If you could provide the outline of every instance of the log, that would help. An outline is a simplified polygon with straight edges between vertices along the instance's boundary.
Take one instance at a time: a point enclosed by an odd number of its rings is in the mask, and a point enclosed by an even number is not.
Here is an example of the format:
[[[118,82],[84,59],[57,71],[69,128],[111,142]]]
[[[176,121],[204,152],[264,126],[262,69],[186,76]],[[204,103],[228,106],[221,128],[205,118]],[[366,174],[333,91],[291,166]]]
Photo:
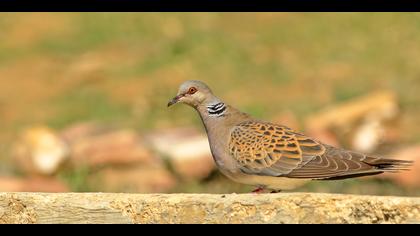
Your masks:
[[[113,193],[0,193],[0,223],[420,223],[420,197],[368,196],[333,194],[306,193],[250,194],[136,194]]]

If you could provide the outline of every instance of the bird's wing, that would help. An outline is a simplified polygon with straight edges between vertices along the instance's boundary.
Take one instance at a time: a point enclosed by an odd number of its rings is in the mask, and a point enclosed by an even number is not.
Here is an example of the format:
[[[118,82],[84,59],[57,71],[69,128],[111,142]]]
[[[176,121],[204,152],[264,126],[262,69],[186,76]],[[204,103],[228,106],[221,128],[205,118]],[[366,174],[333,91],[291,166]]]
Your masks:
[[[229,144],[229,149],[231,156],[235,158],[240,165],[242,171],[251,174],[255,174],[275,176],[280,176],[288,174],[303,164],[305,164],[317,156],[325,154],[325,147],[320,143],[306,136],[297,133],[286,127],[269,123],[254,121],[247,121],[235,126],[231,133]]]
[[[273,176],[284,176],[294,178],[325,179],[344,178],[381,173],[384,171],[389,171],[403,169],[408,163],[403,164],[403,161],[371,157],[357,152],[348,151],[330,146],[313,139],[284,126],[258,121],[247,121],[235,126],[232,131],[229,142],[229,151],[231,155],[239,164],[241,169],[244,173],[251,174]]]

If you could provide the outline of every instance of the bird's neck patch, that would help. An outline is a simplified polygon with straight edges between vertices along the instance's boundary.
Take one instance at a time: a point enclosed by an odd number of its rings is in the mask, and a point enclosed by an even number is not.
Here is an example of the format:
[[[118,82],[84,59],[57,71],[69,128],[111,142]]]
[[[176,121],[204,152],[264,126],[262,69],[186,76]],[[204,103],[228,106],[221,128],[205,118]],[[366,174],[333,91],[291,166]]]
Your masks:
[[[215,104],[209,105],[207,107],[207,111],[209,116],[213,116],[217,117],[224,116],[225,110],[226,112],[226,107],[224,103],[220,102]]]

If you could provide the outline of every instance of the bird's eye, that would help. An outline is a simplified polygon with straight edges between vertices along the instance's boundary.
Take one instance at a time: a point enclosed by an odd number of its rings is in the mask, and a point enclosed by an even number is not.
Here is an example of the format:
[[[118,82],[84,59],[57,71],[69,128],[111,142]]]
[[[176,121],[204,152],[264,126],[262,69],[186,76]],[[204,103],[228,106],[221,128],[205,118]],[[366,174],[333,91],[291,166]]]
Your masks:
[[[195,87],[190,87],[188,91],[188,94],[192,95],[193,94],[198,91],[197,90]]]

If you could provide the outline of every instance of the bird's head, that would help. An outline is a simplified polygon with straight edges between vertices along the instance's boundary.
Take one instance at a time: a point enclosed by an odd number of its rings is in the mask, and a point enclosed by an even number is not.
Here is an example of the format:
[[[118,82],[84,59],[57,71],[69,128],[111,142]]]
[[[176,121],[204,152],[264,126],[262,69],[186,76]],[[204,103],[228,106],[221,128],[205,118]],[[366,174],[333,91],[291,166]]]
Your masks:
[[[210,89],[206,84],[200,81],[192,80],[188,80],[190,81],[186,81],[180,85],[177,95],[167,103],[168,107],[179,102],[184,103],[191,106],[196,108],[197,107],[202,104],[204,104],[215,98]]]

